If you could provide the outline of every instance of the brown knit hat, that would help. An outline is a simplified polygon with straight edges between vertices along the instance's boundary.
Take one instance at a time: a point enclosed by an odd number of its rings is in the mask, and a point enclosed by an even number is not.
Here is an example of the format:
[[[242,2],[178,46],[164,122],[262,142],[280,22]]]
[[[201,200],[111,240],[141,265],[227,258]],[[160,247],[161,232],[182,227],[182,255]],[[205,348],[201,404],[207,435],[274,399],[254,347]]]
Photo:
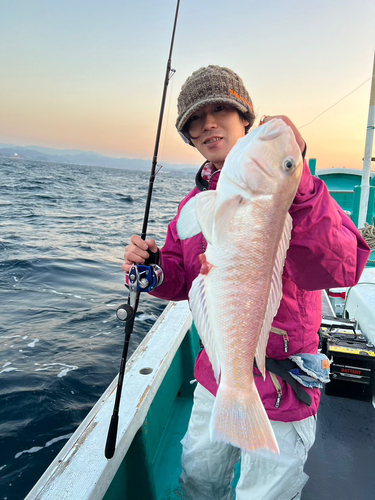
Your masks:
[[[251,99],[240,77],[230,69],[214,65],[209,65],[194,72],[186,81],[182,87],[178,99],[178,115],[176,123],[176,128],[183,137],[185,141],[191,143],[189,138],[184,134],[183,129],[188,119],[194,111],[207,104],[220,103],[228,104],[236,108],[243,114],[255,119],[254,111]]]

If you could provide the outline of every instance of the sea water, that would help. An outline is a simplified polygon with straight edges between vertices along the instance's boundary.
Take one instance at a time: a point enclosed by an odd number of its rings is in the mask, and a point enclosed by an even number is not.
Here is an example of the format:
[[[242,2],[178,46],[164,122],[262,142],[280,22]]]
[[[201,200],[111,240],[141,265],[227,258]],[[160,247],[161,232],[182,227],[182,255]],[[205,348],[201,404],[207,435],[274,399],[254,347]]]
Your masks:
[[[149,173],[145,172],[0,158],[0,472],[0,500],[22,500],[84,418],[118,372],[124,340],[123,324],[115,318],[116,307],[127,300],[122,266],[124,249],[132,234],[141,232],[148,185]],[[162,170],[156,177],[147,235],[163,245],[168,224],[175,214],[179,203],[194,186],[194,177],[180,173],[169,173]],[[142,294],[128,355],[132,353],[165,307],[167,303]]]

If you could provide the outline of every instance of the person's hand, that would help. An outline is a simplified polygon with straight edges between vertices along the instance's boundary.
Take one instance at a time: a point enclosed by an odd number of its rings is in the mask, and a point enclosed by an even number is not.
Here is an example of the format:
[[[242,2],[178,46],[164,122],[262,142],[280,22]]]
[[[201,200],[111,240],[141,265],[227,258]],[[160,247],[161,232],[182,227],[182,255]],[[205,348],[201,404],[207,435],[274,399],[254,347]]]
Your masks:
[[[144,240],[138,235],[131,235],[131,244],[125,247],[124,262],[122,269],[128,273],[133,264],[143,264],[148,257],[150,256],[149,252],[157,253],[158,248],[156,242],[152,238]]]
[[[302,154],[305,148],[305,142],[300,133],[293,123],[287,116],[283,115],[277,115],[275,116],[266,116],[262,117],[260,124],[260,125],[265,123],[271,120],[276,118],[281,119],[291,128],[295,136],[296,141],[299,146]]]

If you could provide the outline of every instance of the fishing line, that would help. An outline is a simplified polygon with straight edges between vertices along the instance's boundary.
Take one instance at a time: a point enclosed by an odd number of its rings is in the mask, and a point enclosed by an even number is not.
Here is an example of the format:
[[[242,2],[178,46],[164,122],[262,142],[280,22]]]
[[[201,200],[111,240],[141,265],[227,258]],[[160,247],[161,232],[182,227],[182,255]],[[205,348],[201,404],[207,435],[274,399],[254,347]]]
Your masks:
[[[165,145],[167,134],[169,124],[170,112],[171,101],[172,101],[173,88],[174,78],[173,80],[174,72],[171,77],[171,82],[170,91],[169,95],[167,108],[166,119],[163,135],[163,139],[160,152],[160,157],[163,158],[164,151],[165,149]],[[160,163],[164,163],[162,159]]]
[[[325,110],[316,116],[314,119],[307,123],[302,126],[298,127],[298,129],[300,129],[312,123],[319,117],[328,111],[341,102],[352,94],[365,84],[370,80],[371,80],[375,77],[370,77],[353,90],[348,94],[335,103]]]

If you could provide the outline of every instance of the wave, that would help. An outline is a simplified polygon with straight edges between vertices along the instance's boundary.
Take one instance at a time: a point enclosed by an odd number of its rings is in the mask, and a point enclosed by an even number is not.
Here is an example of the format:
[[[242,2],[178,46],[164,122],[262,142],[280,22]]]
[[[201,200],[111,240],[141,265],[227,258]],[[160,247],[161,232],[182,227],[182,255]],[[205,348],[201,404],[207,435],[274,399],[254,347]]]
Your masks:
[[[57,375],[58,378],[62,378],[62,377],[66,376],[69,371],[76,370],[78,369],[78,366],[63,364],[65,363],[43,363],[42,368],[39,368],[35,369],[35,372],[48,371],[56,371],[55,367],[65,367],[61,371],[60,368],[58,368],[59,372]]]
[[[63,440],[68,440],[73,434],[74,433],[70,433],[70,434],[59,436],[50,440],[46,442],[44,446],[36,446],[31,448],[27,450],[23,450],[20,452],[16,453],[15,457],[14,458],[16,459],[26,453],[30,454],[35,453],[43,449],[48,447],[57,442]]]
[[[121,193],[115,193],[115,196],[119,198],[118,199],[124,202],[131,203],[135,200],[131,195],[125,195]]]

